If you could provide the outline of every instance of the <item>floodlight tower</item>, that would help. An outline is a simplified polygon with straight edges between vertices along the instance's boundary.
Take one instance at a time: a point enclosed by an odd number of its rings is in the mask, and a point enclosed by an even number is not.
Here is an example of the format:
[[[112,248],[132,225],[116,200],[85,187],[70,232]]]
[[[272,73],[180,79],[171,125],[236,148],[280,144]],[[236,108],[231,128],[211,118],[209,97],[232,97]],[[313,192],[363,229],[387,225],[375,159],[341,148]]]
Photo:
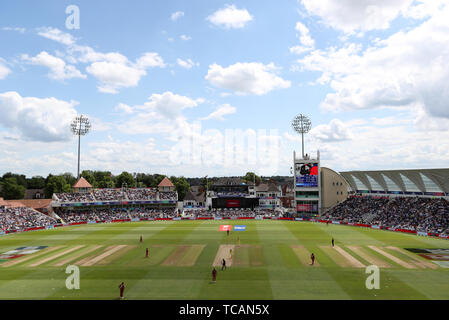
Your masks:
[[[71,129],[72,133],[76,136],[78,136],[78,166],[77,177],[79,180],[80,176],[80,137],[85,135],[88,134],[91,128],[91,125],[89,120],[86,116],[80,115],[81,116],[77,116],[72,122],[71,125]]]
[[[304,159],[304,134],[308,133],[310,131],[311,127],[311,120],[306,116],[302,114],[299,114],[293,119],[291,124],[293,129],[302,136],[302,156]]]

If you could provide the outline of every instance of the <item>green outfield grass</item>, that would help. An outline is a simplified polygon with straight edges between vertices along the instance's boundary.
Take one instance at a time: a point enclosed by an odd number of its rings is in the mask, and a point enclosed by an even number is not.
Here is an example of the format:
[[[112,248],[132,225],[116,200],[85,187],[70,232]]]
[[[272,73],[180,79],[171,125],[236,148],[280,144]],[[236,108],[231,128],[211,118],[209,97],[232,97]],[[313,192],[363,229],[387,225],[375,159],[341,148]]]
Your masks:
[[[225,220],[221,221],[164,221],[84,225],[48,230],[0,236],[0,254],[25,246],[48,246],[48,248],[19,258],[0,261],[0,299],[118,299],[118,286],[123,280],[126,286],[125,299],[449,299],[449,269],[441,267],[402,248],[449,248],[449,241],[412,235],[354,227],[304,222],[286,221]],[[364,267],[378,262],[380,269],[380,290],[368,290],[365,286],[366,275]],[[80,290],[68,290],[65,285],[67,276],[65,267],[71,263],[80,267]],[[211,273],[214,260],[220,258],[220,253],[227,259],[228,267],[225,272],[218,267],[217,283],[211,283]],[[220,224],[247,224],[247,230],[231,232],[229,236],[218,230]],[[311,267],[309,258],[312,251],[316,257],[316,265]],[[150,250],[150,258],[145,258],[145,248]],[[332,236],[335,240],[336,248],[331,247]],[[231,261],[229,248],[234,248]],[[142,234],[144,243],[138,242]]]

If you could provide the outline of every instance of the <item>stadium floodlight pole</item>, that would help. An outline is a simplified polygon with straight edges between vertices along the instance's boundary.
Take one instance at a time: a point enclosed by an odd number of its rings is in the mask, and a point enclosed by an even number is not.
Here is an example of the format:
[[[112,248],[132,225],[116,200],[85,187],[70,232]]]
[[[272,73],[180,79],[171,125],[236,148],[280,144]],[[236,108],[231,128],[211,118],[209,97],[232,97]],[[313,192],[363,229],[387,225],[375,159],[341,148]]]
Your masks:
[[[78,136],[78,164],[77,177],[79,180],[80,176],[80,137],[85,135],[88,134],[91,128],[91,125],[89,119],[85,116],[82,115],[78,116],[72,121],[71,126],[71,130],[74,135]]]
[[[306,116],[302,114],[299,114],[293,119],[291,124],[293,129],[302,136],[302,156],[304,160],[304,134],[308,133],[310,131],[312,124],[311,125],[311,120]]]

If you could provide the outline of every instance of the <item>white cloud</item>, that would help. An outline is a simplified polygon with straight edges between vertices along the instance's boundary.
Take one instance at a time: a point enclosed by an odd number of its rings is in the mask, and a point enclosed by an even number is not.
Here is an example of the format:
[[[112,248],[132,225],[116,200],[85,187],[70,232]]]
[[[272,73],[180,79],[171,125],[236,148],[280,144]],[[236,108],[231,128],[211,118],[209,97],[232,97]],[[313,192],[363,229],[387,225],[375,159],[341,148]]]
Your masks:
[[[38,35],[56,41],[65,45],[71,45],[75,44],[75,39],[71,34],[63,32],[60,30],[56,28],[48,27],[41,27],[43,28],[38,28]]]
[[[191,37],[183,34],[179,37],[183,40],[186,41],[193,39]]]
[[[123,103],[119,103],[116,107],[115,105],[114,111],[119,112],[125,114],[132,114],[134,111],[132,107],[128,105]]]
[[[97,87],[100,92],[107,93],[117,93],[119,89],[137,86],[141,78],[146,75],[148,68],[160,67],[162,68],[166,66],[163,60],[157,53],[151,52],[145,53],[133,63],[125,56],[117,52],[111,52],[105,53],[99,52],[88,46],[78,45],[74,37],[55,28],[41,28],[37,30],[39,35],[63,44],[67,46],[67,55],[66,60],[76,63],[91,63],[86,69],[86,72],[92,75],[100,81]],[[68,68],[73,69],[69,65]]]
[[[27,55],[22,55],[22,59],[34,65],[39,65],[44,66],[50,69],[50,71],[48,74],[49,78],[62,81],[67,79],[76,78],[86,78],[87,76],[81,73],[77,68],[72,65],[68,65],[65,61],[60,58],[51,55],[44,50],[34,57],[30,57]]]
[[[73,101],[69,102],[57,99],[53,97],[49,98],[23,97],[17,92],[5,92],[0,95],[0,112],[2,115],[0,122],[4,127],[14,129],[26,140],[51,142],[56,141],[69,141],[72,135],[70,131],[70,124],[77,113],[74,107],[77,103]]]
[[[153,94],[149,97],[149,101],[142,106],[139,106],[135,108],[151,111],[157,111],[157,113],[169,119],[174,119],[180,116],[182,110],[195,107],[204,102],[203,98],[193,99],[167,91],[161,94]]]
[[[449,61],[449,19],[449,4],[433,16],[416,27],[406,32],[402,31],[396,33],[384,40],[379,40],[363,51],[360,45],[350,44],[340,48],[331,48],[324,50],[316,50],[299,61],[300,66],[305,70],[317,71],[321,73],[318,83],[329,84],[335,92],[327,94],[321,105],[322,109],[335,111],[344,110],[382,108],[411,108],[422,107],[432,116],[449,118],[449,65],[445,62]]]
[[[86,68],[86,71],[96,77],[100,82],[97,88],[100,92],[109,93],[117,93],[120,88],[134,87],[137,86],[141,78],[146,75],[146,69],[152,67],[165,67],[163,60],[157,53],[146,53],[133,64],[123,55],[115,53],[111,53],[106,58],[106,60],[94,62]]]
[[[0,59],[0,80],[1,80],[7,77],[7,75],[11,73],[11,70],[3,63],[4,61],[1,57]]]
[[[190,69],[194,66],[199,66],[199,63],[196,63],[191,60],[192,59],[183,60],[179,58],[177,60],[177,64],[182,67],[186,69]]]
[[[235,28],[233,29],[243,28],[249,22],[253,20],[253,18],[246,9],[237,9],[235,5],[228,5],[224,8],[220,9],[209,16],[207,18],[208,21],[217,26],[224,27],[222,28],[228,29]]]
[[[26,29],[22,27],[3,27],[2,30],[7,31],[15,31],[23,34],[24,32],[25,34]]]
[[[309,14],[319,16],[325,24],[331,27],[342,31],[348,34],[352,34],[358,31],[366,31],[380,29],[387,29],[392,21],[396,18],[410,6],[413,0],[341,0],[336,1],[332,0],[300,0]]]
[[[222,105],[217,107],[215,111],[214,111],[206,117],[205,117],[200,120],[208,120],[212,119],[217,120],[224,120],[224,116],[227,115],[236,113],[237,109],[234,107],[228,104],[224,104]]]
[[[303,24],[301,22],[297,22],[296,27],[296,31],[298,32],[297,36],[300,40],[301,46],[295,46],[290,48],[290,52],[293,53],[297,54],[301,54],[308,51],[313,50],[315,46],[315,42],[310,35],[309,29]]]
[[[177,11],[171,14],[171,20],[174,21],[175,21],[184,16],[184,12],[181,11]]]
[[[217,64],[210,64],[208,72],[205,78],[207,80],[212,84],[218,87],[233,90],[239,94],[250,94],[263,95],[275,89],[284,88],[289,88],[291,84],[290,81],[281,78],[274,73],[277,69],[273,63],[265,65],[257,62],[247,63],[240,63],[240,62],[225,68]]]
[[[329,122],[329,124],[325,124],[319,125],[313,128],[310,132],[310,136],[320,141],[325,142],[337,142],[342,141],[349,140],[353,139],[353,135],[351,131],[343,122],[338,119],[334,119]]]

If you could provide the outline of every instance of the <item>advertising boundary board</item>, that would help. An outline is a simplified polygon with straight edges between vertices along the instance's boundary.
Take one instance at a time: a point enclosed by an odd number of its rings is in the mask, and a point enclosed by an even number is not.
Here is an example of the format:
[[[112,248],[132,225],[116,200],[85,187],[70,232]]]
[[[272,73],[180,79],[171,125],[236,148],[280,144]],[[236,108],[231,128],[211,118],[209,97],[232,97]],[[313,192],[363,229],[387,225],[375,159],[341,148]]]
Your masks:
[[[42,227],[37,227],[20,230],[0,231],[0,236],[15,233],[43,230],[50,230],[59,227],[73,226],[97,223],[116,223],[144,221],[171,221],[194,220],[214,220],[214,217],[200,217],[196,218],[152,218],[130,219],[121,219],[109,221],[89,221],[77,222],[66,224],[58,224]],[[322,220],[302,218],[281,218],[263,217],[263,220],[273,220],[296,221],[300,221],[322,223],[328,223],[367,228],[412,234],[420,236],[424,236],[433,237],[441,239],[449,240],[449,236],[445,236],[434,233],[419,232],[405,229],[394,229],[387,227],[383,227],[375,225],[352,223],[347,223],[342,221],[338,222],[329,220]],[[253,217],[223,217],[223,220],[227,219],[236,220],[260,220]]]

